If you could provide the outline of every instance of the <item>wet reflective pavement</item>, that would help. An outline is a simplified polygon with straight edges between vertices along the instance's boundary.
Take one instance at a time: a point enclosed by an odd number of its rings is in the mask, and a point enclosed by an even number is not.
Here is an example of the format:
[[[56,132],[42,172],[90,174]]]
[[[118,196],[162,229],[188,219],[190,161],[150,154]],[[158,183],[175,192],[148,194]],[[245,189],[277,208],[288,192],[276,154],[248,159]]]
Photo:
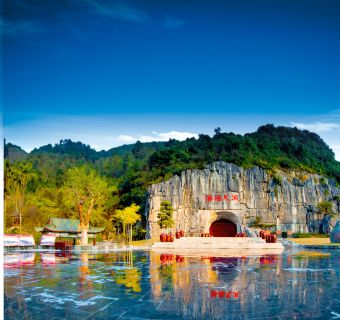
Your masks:
[[[43,253],[26,253],[5,255],[4,284],[5,295],[4,299],[5,319],[132,319],[330,319],[340,319],[340,251],[309,251],[296,247],[287,247],[282,255],[246,256],[235,257],[183,256],[166,253],[161,254],[145,251],[130,251],[99,255],[83,254],[79,256],[66,256]]]

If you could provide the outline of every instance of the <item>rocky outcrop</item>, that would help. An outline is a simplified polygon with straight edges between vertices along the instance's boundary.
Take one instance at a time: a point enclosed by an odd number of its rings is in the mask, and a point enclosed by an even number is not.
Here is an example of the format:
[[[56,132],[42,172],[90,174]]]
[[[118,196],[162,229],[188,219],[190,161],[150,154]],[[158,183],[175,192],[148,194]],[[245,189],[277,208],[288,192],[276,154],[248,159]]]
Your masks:
[[[157,222],[157,215],[162,201],[169,200],[174,208],[174,218],[176,222],[174,229],[182,229],[187,233],[195,235],[201,232],[208,232],[212,222],[219,219],[226,219],[237,225],[237,231],[240,232],[258,217],[262,222],[275,225],[279,229],[283,231],[302,232],[318,232],[323,216],[317,209],[317,205],[323,200],[332,200],[340,197],[340,189],[333,180],[324,178],[318,175],[297,173],[292,172],[288,174],[281,172],[270,174],[258,167],[245,169],[229,163],[221,162],[214,162],[202,170],[191,170],[183,171],[180,176],[174,176],[169,180],[149,187],[146,211],[148,236],[157,236],[160,232]],[[338,212],[337,202],[333,200],[333,211]]]
[[[319,225],[319,232],[325,234],[330,234],[334,228],[338,218],[340,217],[337,215],[324,215]]]
[[[335,225],[335,226],[332,231],[330,235],[330,239],[331,243],[340,243],[340,220],[338,220]]]

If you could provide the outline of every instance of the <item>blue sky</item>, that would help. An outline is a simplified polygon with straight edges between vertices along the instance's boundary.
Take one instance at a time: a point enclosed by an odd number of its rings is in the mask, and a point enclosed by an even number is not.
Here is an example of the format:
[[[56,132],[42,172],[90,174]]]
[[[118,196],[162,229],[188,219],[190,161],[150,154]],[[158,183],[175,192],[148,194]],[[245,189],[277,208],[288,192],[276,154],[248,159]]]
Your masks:
[[[203,133],[211,134],[218,125],[224,131],[242,133],[255,131],[259,125],[267,123],[300,127],[316,132],[331,146],[340,161],[340,18],[340,2],[335,0],[309,1],[256,0],[226,1],[122,0],[116,1],[78,0],[42,1],[13,0],[4,2],[1,22],[3,30],[3,118],[5,139],[27,150],[66,138],[83,141],[100,150],[136,141],[165,140],[172,136],[179,139]]]

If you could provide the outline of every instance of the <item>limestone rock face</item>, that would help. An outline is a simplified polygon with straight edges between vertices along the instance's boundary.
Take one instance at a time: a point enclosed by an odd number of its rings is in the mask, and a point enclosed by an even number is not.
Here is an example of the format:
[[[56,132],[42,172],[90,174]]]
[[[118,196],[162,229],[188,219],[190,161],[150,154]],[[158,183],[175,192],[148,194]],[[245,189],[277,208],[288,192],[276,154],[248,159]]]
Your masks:
[[[340,243],[340,220],[338,220],[335,225],[335,226],[332,231],[330,237],[331,244],[332,243]]]
[[[264,223],[276,225],[277,229],[284,231],[301,232],[318,232],[323,215],[317,212],[317,204],[323,200],[330,200],[340,195],[340,188],[336,187],[335,182],[317,175],[305,175],[301,177],[294,177],[288,176],[283,173],[277,174],[275,178],[259,167],[244,169],[236,165],[219,161],[211,164],[202,170],[191,170],[183,171],[180,176],[174,176],[170,180],[157,184],[151,185],[148,190],[148,198],[146,207],[147,229],[148,237],[160,235],[161,231],[157,224],[157,215],[162,201],[169,200],[174,208],[174,217],[176,224],[173,229],[182,229],[188,234],[196,235],[202,232],[208,232],[212,222],[221,219],[229,220],[237,226],[237,232],[241,232],[247,226],[258,216]],[[333,201],[333,212],[339,212],[338,203]]]
[[[332,231],[336,224],[337,220],[339,217],[340,216],[325,215],[322,219],[319,226],[319,232],[325,234],[331,234]]]

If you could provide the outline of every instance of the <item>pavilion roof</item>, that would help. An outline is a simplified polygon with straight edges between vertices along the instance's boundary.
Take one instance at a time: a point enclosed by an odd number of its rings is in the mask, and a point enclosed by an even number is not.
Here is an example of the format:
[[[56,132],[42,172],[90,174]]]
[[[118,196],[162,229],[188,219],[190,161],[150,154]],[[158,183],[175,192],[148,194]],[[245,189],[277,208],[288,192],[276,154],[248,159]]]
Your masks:
[[[44,231],[50,232],[71,233],[77,233],[81,232],[80,226],[80,221],[77,219],[69,219],[55,218],[51,218],[48,224],[47,224],[43,227],[37,227],[35,228],[37,232],[46,232]],[[98,233],[104,230],[106,228],[104,227],[89,227],[88,232],[89,233]]]

